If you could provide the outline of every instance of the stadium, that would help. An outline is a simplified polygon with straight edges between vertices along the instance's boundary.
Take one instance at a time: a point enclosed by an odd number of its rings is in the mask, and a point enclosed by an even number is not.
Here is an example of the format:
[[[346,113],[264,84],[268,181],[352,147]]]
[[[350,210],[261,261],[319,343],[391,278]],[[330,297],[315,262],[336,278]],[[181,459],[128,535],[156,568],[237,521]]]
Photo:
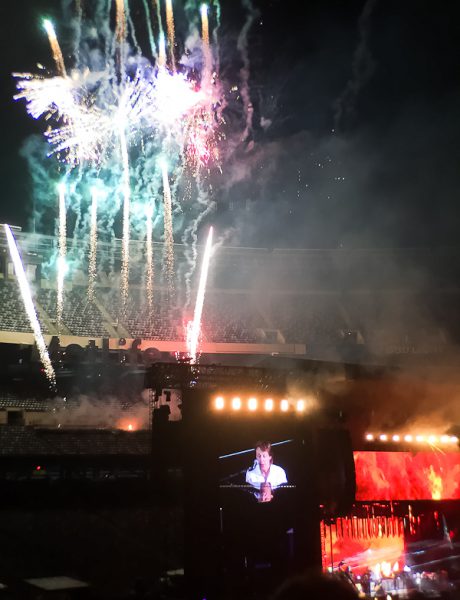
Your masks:
[[[324,598],[457,598],[460,593],[460,474],[459,277],[456,139],[458,81],[450,74],[459,39],[446,25],[449,18],[429,7],[426,27],[406,6],[393,10],[372,0],[322,3],[231,1],[63,0],[59,15],[53,0],[5,4],[7,18],[1,20],[10,44],[3,127],[0,251],[0,527],[4,550],[0,570],[0,597],[200,600]]]
[[[41,272],[58,244],[55,238],[13,230],[33,293],[34,303],[56,376],[56,388],[51,390],[35,344],[5,237],[2,246],[1,311],[2,391],[1,395],[2,477],[5,535],[22,539],[34,515],[42,524],[32,535],[41,559],[23,556],[20,568],[14,551],[9,552],[11,590],[22,577],[69,574],[78,582],[90,582],[97,592],[118,598],[138,578],[150,586],[185,566],[197,586],[211,585],[189,554],[208,554],[216,543],[202,522],[188,530],[189,514],[216,483],[210,476],[199,484],[199,501],[189,491],[184,505],[182,486],[197,468],[182,448],[193,443],[194,455],[212,466],[212,417],[181,412],[186,402],[202,406],[221,393],[224,412],[236,412],[231,397],[242,398],[241,414],[233,418],[249,428],[240,442],[249,446],[259,434],[246,399],[252,395],[263,412],[266,397],[283,398],[314,433],[313,450],[319,464],[315,470],[323,496],[320,509],[310,506],[314,542],[292,562],[297,566],[322,562],[324,568],[353,573],[355,585],[364,577],[367,592],[374,596],[379,585],[390,593],[403,593],[412,585],[436,594],[452,583],[438,582],[442,570],[455,580],[455,566],[458,444],[456,353],[455,332],[446,328],[459,293],[442,283],[449,280],[458,263],[452,252],[245,249],[218,247],[213,255],[203,308],[199,363],[191,364],[186,344],[183,311],[173,302],[161,276],[161,262],[154,266],[159,278],[150,308],[142,272],[130,282],[127,312],[121,311],[119,279],[120,245],[100,246],[97,262],[113,266],[114,270],[98,276],[92,301],[88,300],[88,277],[82,268],[66,279],[60,333],[56,325],[56,284]],[[128,563],[122,550],[115,558],[109,550],[120,540],[152,545],[141,562]],[[206,448],[200,450],[190,425],[198,417],[206,435]],[[229,515],[239,486],[224,479],[223,489],[230,494]],[[415,558],[424,543],[432,566],[418,566]],[[409,487],[396,483],[394,469],[405,470]],[[132,245],[131,260],[142,265],[143,249]],[[265,418],[264,432],[279,437],[277,420],[268,426]],[[181,595],[181,575],[168,576],[176,581],[173,593]],[[245,455],[231,468],[238,474],[248,459]],[[101,548],[111,561],[88,557]],[[173,248],[180,271],[182,247]],[[157,565],[154,577],[149,571],[147,557]],[[117,577],[106,573],[118,560]],[[248,570],[259,587],[257,567]],[[416,472],[425,473],[422,483],[413,481]],[[442,411],[436,406],[440,392],[445,403]],[[380,472],[380,485],[368,474]],[[377,557],[364,559],[370,547]],[[225,426],[236,436],[231,420]],[[186,293],[177,286],[176,299]],[[72,593],[89,591],[78,586]]]

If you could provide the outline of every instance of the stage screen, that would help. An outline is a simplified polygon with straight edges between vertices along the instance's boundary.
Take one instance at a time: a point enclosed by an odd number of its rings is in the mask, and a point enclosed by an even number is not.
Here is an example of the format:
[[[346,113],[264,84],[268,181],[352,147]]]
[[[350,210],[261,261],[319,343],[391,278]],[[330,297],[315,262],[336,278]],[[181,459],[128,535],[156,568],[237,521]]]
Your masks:
[[[460,453],[456,452],[425,451],[417,452],[397,452],[355,451],[354,456],[356,475],[356,500],[361,501],[396,500],[449,500],[460,499]]]
[[[309,469],[306,464],[303,440],[289,423],[282,424],[268,419],[259,422],[239,422],[237,426],[224,430],[219,439],[219,452],[218,465],[221,542],[224,563],[230,573],[240,572],[246,576],[256,577],[262,573],[287,572],[289,567],[299,560],[297,537],[301,535],[299,521],[299,482],[303,482],[308,475]]]
[[[254,503],[266,503],[275,500],[281,490],[293,489],[294,483],[296,445],[294,439],[282,436],[274,436],[267,433],[258,439],[247,439],[242,445],[228,446],[227,451],[219,456],[220,484],[221,490],[238,490]]]

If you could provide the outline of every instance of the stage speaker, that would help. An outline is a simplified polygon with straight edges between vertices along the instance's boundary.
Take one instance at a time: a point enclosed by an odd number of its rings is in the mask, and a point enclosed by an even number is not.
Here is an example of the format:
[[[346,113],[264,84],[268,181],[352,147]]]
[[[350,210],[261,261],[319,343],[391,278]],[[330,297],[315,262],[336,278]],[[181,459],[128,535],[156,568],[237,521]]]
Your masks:
[[[324,507],[324,513],[328,516],[338,516],[348,514],[355,500],[356,487],[355,470],[351,438],[349,432],[344,429],[320,429],[315,432],[314,439],[314,452],[318,500]]]

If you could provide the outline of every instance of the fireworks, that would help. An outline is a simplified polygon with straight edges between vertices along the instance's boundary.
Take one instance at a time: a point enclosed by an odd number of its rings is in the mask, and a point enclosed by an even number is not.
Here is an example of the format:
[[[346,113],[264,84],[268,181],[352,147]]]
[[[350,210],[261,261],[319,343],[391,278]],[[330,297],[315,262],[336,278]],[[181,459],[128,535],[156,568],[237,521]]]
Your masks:
[[[168,177],[167,166],[166,162],[162,159],[161,164],[163,184],[164,202],[164,254],[166,279],[170,298],[172,298],[174,294],[174,246],[172,220],[172,203],[171,192]]]
[[[121,280],[121,311],[125,316],[127,304],[129,288],[129,254],[130,232],[130,198],[129,163],[126,139],[123,123],[120,127],[120,148],[122,160],[123,178],[122,186],[123,202],[123,228],[122,251]]]
[[[205,295],[207,279],[212,249],[213,228],[210,227],[204,253],[195,307],[193,321],[190,321],[187,325],[187,348],[192,362],[195,363],[197,359],[198,347],[199,340],[201,329],[201,321]]]
[[[55,60],[57,71],[60,76],[65,77],[66,75],[66,70],[62,53],[57,38],[54,28],[52,24],[49,20],[45,19],[43,24],[48,36],[54,60]]]
[[[64,281],[67,268],[66,263],[67,238],[66,229],[66,214],[65,191],[65,186],[62,182],[59,186],[59,211],[58,240],[59,241],[58,248],[57,282],[57,295],[56,318],[58,332],[60,332],[63,311],[64,291]]]
[[[116,34],[115,32],[117,43],[121,44],[125,41],[127,32],[126,27],[126,19],[125,4],[125,0],[116,0]]]
[[[213,167],[220,169],[218,143],[223,137],[218,130],[223,121],[221,112],[225,102],[216,67],[219,63],[217,32],[220,22],[220,8],[218,0],[200,7],[201,37],[196,29],[198,18],[192,18],[188,26],[183,56],[179,56],[178,36],[182,34],[183,19],[174,20],[172,0],[165,0],[165,25],[163,29],[160,0],[144,0],[145,16],[153,21],[147,23],[149,58],[143,55],[142,40],[137,40],[129,0],[115,0],[107,2],[97,1],[95,11],[87,11],[89,22],[83,21],[81,4],[77,2],[76,36],[73,44],[75,61],[70,58],[67,69],[54,27],[49,20],[44,22],[54,60],[54,73],[41,66],[38,73],[15,73],[17,92],[14,99],[25,101],[28,113],[35,119],[43,119],[46,123],[45,137],[49,145],[49,154],[66,164],[67,191],[59,190],[59,242],[57,263],[57,320],[59,328],[62,319],[67,239],[66,206],[77,214],[73,236],[89,235],[87,259],[88,299],[93,300],[98,266],[96,258],[98,239],[112,239],[119,236],[118,230],[121,219],[120,317],[126,316],[130,279],[130,241],[145,235],[146,270],[145,277],[149,310],[153,308],[153,237],[163,235],[164,248],[163,281],[173,299],[176,280],[174,250],[174,235],[193,231],[191,256],[196,256],[196,235],[199,225],[212,209],[210,173]],[[94,182],[95,173],[109,191],[103,210],[98,205],[96,192],[91,192],[89,223],[80,210],[89,194],[84,181]],[[201,315],[191,330],[195,355],[198,342]],[[194,262],[184,277],[188,282],[195,267]],[[215,12],[217,28],[212,29],[211,11]],[[186,16],[193,10],[192,3],[187,3]],[[175,220],[175,214],[187,215],[188,222],[183,218]],[[153,220],[153,198],[158,209]],[[163,222],[163,231],[153,232]],[[110,23],[114,18],[114,31],[110,31]],[[159,157],[164,157],[158,170]],[[156,202],[162,194],[164,202]]]
[[[50,360],[48,352],[41,330],[33,302],[29,286],[24,269],[16,244],[14,237],[9,226],[5,223],[4,228],[8,242],[10,254],[13,262],[15,272],[20,289],[21,295],[24,305],[34,336],[35,340],[43,366],[50,385],[54,388],[56,384],[56,379],[54,370]]]
[[[209,36],[208,8],[204,3],[201,7],[202,35],[203,51],[203,87],[207,88],[210,82],[210,79],[212,67],[212,59]]]
[[[174,18],[173,13],[172,0],[166,0],[166,10],[167,30],[169,46],[170,50],[171,62],[171,67],[174,72],[176,69],[174,52],[175,44],[175,37]]]
[[[153,309],[153,295],[154,273],[153,250],[153,222],[152,224],[153,216],[153,204],[148,204],[146,211],[146,262],[147,266],[146,269],[146,284],[149,312],[150,316]]]
[[[92,197],[90,221],[90,244],[88,262],[88,299],[90,302],[94,300],[94,286],[96,278],[97,258],[97,203],[98,191],[93,188],[92,191]]]

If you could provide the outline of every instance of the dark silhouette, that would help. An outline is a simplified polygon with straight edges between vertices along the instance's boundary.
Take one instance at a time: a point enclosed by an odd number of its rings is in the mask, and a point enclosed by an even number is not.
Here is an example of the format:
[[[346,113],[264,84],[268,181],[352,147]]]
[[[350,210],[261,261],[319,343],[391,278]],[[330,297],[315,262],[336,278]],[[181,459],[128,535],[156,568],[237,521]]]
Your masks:
[[[359,596],[356,590],[351,584],[336,577],[313,572],[303,576],[299,576],[288,580],[276,591],[271,600],[356,600]]]

